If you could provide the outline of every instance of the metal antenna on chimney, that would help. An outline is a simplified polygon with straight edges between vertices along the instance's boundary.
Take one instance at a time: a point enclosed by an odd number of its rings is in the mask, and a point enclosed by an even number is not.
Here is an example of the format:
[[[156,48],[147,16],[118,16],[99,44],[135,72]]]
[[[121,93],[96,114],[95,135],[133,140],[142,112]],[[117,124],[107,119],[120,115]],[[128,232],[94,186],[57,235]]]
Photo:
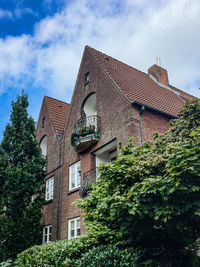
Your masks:
[[[156,60],[158,66],[161,66],[161,62],[160,57],[157,57]]]

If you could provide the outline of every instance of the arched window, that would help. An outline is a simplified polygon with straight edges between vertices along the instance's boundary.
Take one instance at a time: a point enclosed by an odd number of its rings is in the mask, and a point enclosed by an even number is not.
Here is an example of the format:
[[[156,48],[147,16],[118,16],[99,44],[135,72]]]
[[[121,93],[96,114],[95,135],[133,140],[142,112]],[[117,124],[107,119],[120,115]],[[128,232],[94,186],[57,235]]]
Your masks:
[[[40,142],[40,147],[42,156],[46,157],[47,153],[47,136],[43,136],[43,137]]]
[[[95,115],[97,115],[96,99],[96,93],[93,93],[86,97],[86,98],[83,102],[82,107],[82,111],[85,115],[87,117]]]

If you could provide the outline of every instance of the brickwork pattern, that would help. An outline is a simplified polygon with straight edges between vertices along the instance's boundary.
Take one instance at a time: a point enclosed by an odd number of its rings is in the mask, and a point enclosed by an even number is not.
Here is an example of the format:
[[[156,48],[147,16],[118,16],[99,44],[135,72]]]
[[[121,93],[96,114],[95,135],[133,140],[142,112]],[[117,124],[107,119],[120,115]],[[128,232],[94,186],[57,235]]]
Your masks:
[[[95,167],[95,158],[92,152],[114,139],[117,139],[117,151],[119,142],[126,145],[130,137],[133,137],[135,145],[141,145],[141,120],[140,109],[132,104],[134,100],[139,100],[144,104],[157,108],[176,116],[178,111],[183,105],[184,100],[192,97],[185,93],[181,94],[182,98],[168,89],[158,85],[146,74],[86,46],[80,67],[73,95],[70,106],[64,106],[70,109],[67,112],[68,116],[65,120],[61,118],[62,125],[58,123],[59,117],[54,116],[54,122],[50,114],[59,110],[55,101],[56,108],[49,112],[48,106],[44,100],[38,122],[37,133],[38,141],[46,134],[49,142],[47,152],[48,158],[46,179],[54,175],[55,179],[54,192],[54,199],[43,207],[43,225],[52,224],[53,228],[53,240],[58,239],[68,239],[68,220],[74,218],[81,216],[82,212],[72,203],[79,198],[79,188],[69,191],[69,166],[80,160],[81,160],[81,178],[83,183],[83,174],[89,171]],[[98,142],[86,150],[81,153],[76,153],[70,142],[70,137],[74,130],[74,124],[80,117],[82,105],[87,96],[92,93],[96,93],[97,113],[100,119],[99,127],[100,131],[100,138]],[[144,142],[152,139],[153,132],[163,133],[168,130],[170,117],[165,114],[146,108],[142,114],[142,123]],[[62,139],[57,138],[63,134],[56,135],[55,125],[63,127],[65,123],[64,135]],[[81,218],[81,233],[87,231]],[[85,85],[85,76],[89,71],[89,82]],[[45,116],[45,128],[41,127],[42,121]],[[181,91],[169,85],[174,90],[180,93]],[[175,107],[173,103],[178,103]]]
[[[45,226],[46,225],[52,225],[52,240],[58,239],[59,235],[59,229],[58,225],[59,221],[59,213],[60,209],[59,207],[60,195],[59,188],[61,189],[60,185],[61,173],[61,161],[62,145],[62,141],[59,141],[58,137],[55,130],[46,101],[44,99],[39,117],[37,126],[36,137],[39,142],[45,136],[47,136],[47,162],[46,171],[47,175],[44,178],[44,185],[46,180],[53,176],[54,176],[54,191],[53,200],[48,201],[44,206],[42,212],[43,212],[43,216],[41,220],[41,224]]]
[[[64,173],[62,191],[62,209],[61,232],[61,238],[67,238],[67,234],[68,220],[74,217],[80,216],[81,212],[76,206],[72,204],[75,199],[79,198],[78,191],[69,193],[69,166],[79,160],[81,160],[81,175],[83,180],[83,174],[95,167],[92,152],[117,137],[117,142],[122,142],[123,145],[127,144],[130,137],[134,137],[136,145],[141,144],[139,119],[140,121],[139,110],[135,109],[130,102],[115,85],[110,78],[104,71],[95,61],[88,51],[86,49],[83,59],[84,64],[81,65],[71,104],[68,120],[65,131],[64,142]],[[85,98],[92,92],[96,92],[97,102],[97,114],[100,118],[100,139],[97,144],[80,154],[76,153],[70,143],[70,136],[73,131],[74,124],[79,118],[81,111],[81,106]],[[161,133],[167,129],[169,120],[157,114],[145,111],[143,115],[143,122],[144,136],[145,140],[151,139],[152,133],[156,130]],[[90,79],[89,83],[85,86],[85,74],[89,71]],[[81,222],[81,230],[82,234],[86,230]]]

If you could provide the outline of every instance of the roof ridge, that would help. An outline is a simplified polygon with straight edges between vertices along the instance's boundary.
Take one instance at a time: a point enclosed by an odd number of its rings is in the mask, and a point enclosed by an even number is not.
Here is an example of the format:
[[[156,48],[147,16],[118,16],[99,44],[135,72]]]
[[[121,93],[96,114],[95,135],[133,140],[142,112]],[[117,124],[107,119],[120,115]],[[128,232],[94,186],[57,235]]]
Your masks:
[[[70,104],[67,103],[51,97],[45,96],[44,95],[44,100],[45,100],[50,117],[52,121],[52,124],[58,137],[58,138],[63,135],[66,121],[67,118],[70,105]]]
[[[185,101],[186,101],[194,97],[179,89],[174,88],[170,85],[166,88],[165,84],[160,84],[152,79],[149,74],[139,70],[129,65],[95,49],[88,46],[86,46],[87,51],[92,55],[95,60],[108,76],[116,85],[119,91],[130,101],[135,101],[140,102],[146,105],[151,106],[156,109],[176,116],[179,111],[184,105]],[[180,94],[180,96],[177,95]]]
[[[86,44],[86,48],[93,50],[112,59],[135,70],[138,72],[139,72],[145,75],[149,76],[149,74],[138,69],[132,66],[117,59],[102,52],[98,50],[87,45]],[[170,88],[176,90],[181,93],[182,91],[185,95],[186,94],[189,96],[194,98],[194,96],[185,91],[182,90],[170,84],[167,85],[170,87],[172,87]]]
[[[148,76],[149,76],[148,73],[142,71],[132,66],[117,59],[104,53],[102,53],[102,52],[87,45],[86,44],[86,48],[88,48],[96,51],[97,52],[102,54],[120,63],[122,63],[122,64],[127,66],[139,72]]]
[[[69,105],[71,104],[64,101],[51,97],[45,95],[44,98],[50,98],[50,99],[58,101],[64,103],[68,105]]]
[[[45,101],[47,97],[48,98],[50,97],[44,96],[44,100],[46,103],[50,118],[52,122],[53,127],[57,136],[58,136],[58,132],[55,126],[55,124],[51,113],[50,106],[49,107],[48,102]]]
[[[179,92],[183,92],[183,93],[188,95],[189,96],[194,98],[195,96],[192,95],[174,86],[170,84],[169,83],[169,88],[170,86],[173,90],[177,90]]]
[[[129,101],[128,97],[126,95],[121,88],[109,73],[105,68],[99,61],[95,56],[90,50],[92,49],[103,55],[104,55],[108,56],[107,55],[96,50],[88,46],[86,46],[87,50],[89,47],[89,52],[99,66],[102,70],[103,72],[104,70],[105,75],[109,76],[108,77],[113,83],[117,90],[121,95],[122,96],[127,100]],[[113,59],[112,56],[111,58]]]

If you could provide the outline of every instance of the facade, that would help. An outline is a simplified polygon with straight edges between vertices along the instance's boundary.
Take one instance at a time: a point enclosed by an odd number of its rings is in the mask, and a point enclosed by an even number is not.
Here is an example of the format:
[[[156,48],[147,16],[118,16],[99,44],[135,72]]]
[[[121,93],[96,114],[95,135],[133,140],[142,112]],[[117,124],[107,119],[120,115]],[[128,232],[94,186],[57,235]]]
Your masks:
[[[169,84],[167,71],[159,66],[153,65],[148,71],[148,75],[96,50],[86,46],[81,63],[70,105],[48,97],[44,98],[37,126],[37,137],[40,143],[41,150],[45,152],[45,144],[48,161],[47,166],[47,174],[45,179],[46,187],[46,203],[43,209],[43,218],[41,222],[44,226],[43,242],[59,239],[70,239],[80,235],[86,231],[81,216],[81,212],[72,202],[78,198],[87,196],[91,185],[98,177],[98,167],[100,163],[113,161],[119,152],[117,147],[120,141],[124,146],[132,136],[136,145],[151,139],[153,132],[164,133],[168,128],[170,119],[175,118],[186,101],[194,97],[174,87]]]
[[[37,125],[36,136],[39,142],[41,150],[43,155],[47,157],[46,171],[45,184],[46,191],[45,196],[46,203],[43,208],[43,217],[40,224],[44,225],[43,232],[43,243],[48,242],[52,240],[55,240],[60,238],[58,229],[60,224],[61,200],[62,167],[62,161],[61,156],[63,153],[62,149],[63,149],[62,139],[64,131],[64,126],[66,121],[69,108],[69,104],[45,96],[42,105]]]

